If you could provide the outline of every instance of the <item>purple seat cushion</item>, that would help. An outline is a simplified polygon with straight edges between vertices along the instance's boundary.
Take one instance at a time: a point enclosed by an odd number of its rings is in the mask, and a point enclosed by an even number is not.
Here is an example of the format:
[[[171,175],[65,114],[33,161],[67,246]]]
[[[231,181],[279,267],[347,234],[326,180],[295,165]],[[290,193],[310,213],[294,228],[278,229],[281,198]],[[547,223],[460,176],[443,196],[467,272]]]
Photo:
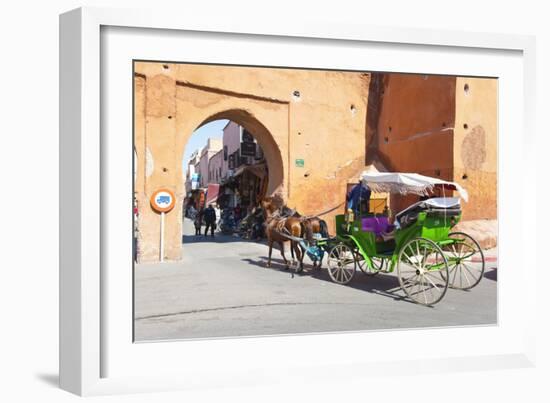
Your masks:
[[[362,231],[373,232],[377,237],[382,233],[387,232],[389,226],[390,226],[388,218],[384,216],[378,217],[367,217],[362,219]]]

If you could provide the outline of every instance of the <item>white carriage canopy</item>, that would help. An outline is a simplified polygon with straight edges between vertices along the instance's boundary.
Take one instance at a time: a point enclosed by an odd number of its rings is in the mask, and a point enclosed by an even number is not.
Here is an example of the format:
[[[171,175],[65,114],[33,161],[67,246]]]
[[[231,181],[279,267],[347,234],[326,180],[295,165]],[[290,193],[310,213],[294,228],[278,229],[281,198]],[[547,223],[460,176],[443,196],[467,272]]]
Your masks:
[[[446,190],[456,190],[462,199],[468,202],[468,192],[461,186],[454,182],[450,182],[435,178],[414,173],[384,172],[370,172],[366,171],[362,173],[360,178],[363,184],[368,186],[372,191],[379,192],[406,194],[415,194],[421,196],[426,196],[436,187],[441,187]]]

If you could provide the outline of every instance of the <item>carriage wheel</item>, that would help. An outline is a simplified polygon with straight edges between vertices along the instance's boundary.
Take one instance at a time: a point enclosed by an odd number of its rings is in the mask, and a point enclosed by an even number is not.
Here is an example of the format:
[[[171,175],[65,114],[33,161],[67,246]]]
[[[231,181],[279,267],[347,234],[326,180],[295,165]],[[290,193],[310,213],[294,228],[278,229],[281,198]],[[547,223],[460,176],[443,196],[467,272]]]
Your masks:
[[[333,247],[330,251],[328,257],[328,271],[331,278],[334,282],[341,284],[346,284],[350,282],[355,274],[356,264],[355,256],[351,248],[344,244],[340,243]]]
[[[445,294],[448,286],[448,266],[446,258],[443,252],[435,242],[424,238],[416,238],[407,242],[402,248],[398,257],[397,273],[401,287],[407,296],[415,302],[425,305],[432,305],[440,301]]]
[[[449,238],[455,241],[448,245],[442,247],[448,261],[449,269],[449,287],[464,290],[470,289],[477,285],[482,279],[485,267],[484,254],[478,242],[469,235],[461,232],[449,233]]]
[[[380,272],[384,266],[384,261],[382,258],[372,257],[370,258],[373,264],[373,268],[370,268],[359,251],[356,249],[356,260],[358,266],[365,275],[370,276],[374,276]]]

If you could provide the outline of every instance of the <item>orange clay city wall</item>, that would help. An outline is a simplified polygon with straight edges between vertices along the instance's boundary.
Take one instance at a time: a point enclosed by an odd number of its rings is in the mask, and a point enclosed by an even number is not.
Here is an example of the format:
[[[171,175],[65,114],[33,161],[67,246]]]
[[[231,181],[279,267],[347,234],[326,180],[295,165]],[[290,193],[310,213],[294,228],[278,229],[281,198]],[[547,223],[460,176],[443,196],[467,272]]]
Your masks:
[[[481,106],[471,103],[458,112],[457,78],[411,75],[384,75],[383,94],[369,94],[372,75],[365,73],[242,67],[136,62],[134,79],[135,145],[137,168],[135,188],[139,209],[139,236],[140,262],[159,261],[159,217],[149,206],[149,197],[158,187],[171,187],[177,195],[176,209],[166,215],[165,244],[165,259],[180,260],[182,251],[181,234],[184,181],[181,162],[186,144],[193,131],[205,123],[218,119],[229,119],[243,126],[254,135],[263,150],[269,169],[268,193],[280,193],[291,207],[304,214],[315,214],[337,207],[323,217],[329,224],[329,229],[334,233],[334,215],[342,212],[346,183],[357,181],[359,173],[367,166],[366,148],[374,140],[377,154],[388,169],[416,172],[434,176],[437,169],[441,178],[454,179],[467,167],[457,160],[457,138],[467,134],[457,136],[456,115],[471,122],[473,129],[479,119],[469,118]],[[481,165],[468,166],[468,179],[463,183],[475,200],[496,204],[496,185],[489,180],[485,190],[472,189],[473,179],[492,173],[496,179],[496,163],[488,157]],[[496,142],[496,97],[495,93],[487,96],[495,101],[484,109],[481,124],[486,132],[485,144],[489,148]],[[380,102],[375,133],[368,130],[369,102]],[[482,217],[487,209],[468,204],[465,213],[471,218]],[[471,89],[477,88],[477,79],[468,79]],[[493,91],[492,86],[481,86],[479,91]]]

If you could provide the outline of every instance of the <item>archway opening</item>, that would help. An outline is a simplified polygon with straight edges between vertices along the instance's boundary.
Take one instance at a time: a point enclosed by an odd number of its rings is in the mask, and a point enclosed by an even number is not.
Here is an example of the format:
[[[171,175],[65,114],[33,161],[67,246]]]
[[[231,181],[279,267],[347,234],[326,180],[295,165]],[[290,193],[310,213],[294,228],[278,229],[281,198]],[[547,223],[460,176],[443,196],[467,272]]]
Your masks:
[[[195,129],[187,142],[182,161],[183,176],[185,181],[185,193],[183,201],[184,216],[191,218],[192,215],[211,204],[220,209],[220,216],[229,211],[234,212],[237,222],[253,213],[263,197],[281,192],[283,188],[283,167],[281,155],[278,147],[267,128],[245,111],[231,110],[213,115],[206,119]]]

